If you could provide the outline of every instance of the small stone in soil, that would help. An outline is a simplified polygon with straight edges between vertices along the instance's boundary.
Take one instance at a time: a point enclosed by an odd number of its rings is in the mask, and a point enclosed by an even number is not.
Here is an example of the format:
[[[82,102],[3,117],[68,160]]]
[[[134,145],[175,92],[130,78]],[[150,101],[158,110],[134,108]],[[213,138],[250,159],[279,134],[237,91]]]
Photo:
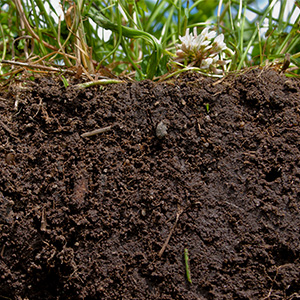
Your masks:
[[[165,138],[166,134],[167,136],[167,127],[163,122],[162,120],[161,122],[159,122],[156,128],[156,135],[158,139],[162,139]]]

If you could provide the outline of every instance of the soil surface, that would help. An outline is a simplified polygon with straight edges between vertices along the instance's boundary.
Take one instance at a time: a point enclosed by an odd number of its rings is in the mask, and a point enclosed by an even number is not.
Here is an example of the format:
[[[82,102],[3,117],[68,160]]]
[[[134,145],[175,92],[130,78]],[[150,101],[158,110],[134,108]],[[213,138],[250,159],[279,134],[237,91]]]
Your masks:
[[[65,88],[60,80],[53,78],[41,78],[22,86],[16,85],[0,93],[0,299],[253,299],[300,299],[300,80],[288,78],[272,69],[255,69],[219,80],[190,74],[169,82],[157,83],[149,81],[135,82],[77,90],[71,87]],[[100,128],[104,131],[91,136],[82,135]],[[185,273],[190,270],[191,284]],[[188,257],[183,255],[188,248]],[[188,269],[184,258],[188,258]]]

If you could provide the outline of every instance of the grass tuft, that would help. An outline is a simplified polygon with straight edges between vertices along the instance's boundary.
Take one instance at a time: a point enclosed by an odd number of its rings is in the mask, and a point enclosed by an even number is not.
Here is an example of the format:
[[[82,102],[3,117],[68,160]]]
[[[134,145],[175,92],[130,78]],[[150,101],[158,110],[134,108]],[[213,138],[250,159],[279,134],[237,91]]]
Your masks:
[[[116,0],[96,1],[77,0],[73,2],[61,1],[63,15],[59,16],[50,0],[3,0],[0,6],[0,76],[0,80],[8,80],[20,74],[37,74],[39,67],[27,68],[28,65],[49,67],[48,72],[69,75],[74,73],[94,82],[99,79],[116,79],[116,76],[125,76],[137,80],[147,79],[162,80],[190,70],[202,73],[206,76],[215,76],[216,70],[220,77],[229,72],[255,66],[274,66],[291,76],[299,76],[300,54],[300,33],[299,29],[300,19],[300,1],[293,2],[286,0],[272,0],[263,8],[258,7],[259,1],[231,0],[233,1],[213,0],[208,2],[203,0],[160,0],[156,1],[146,0]],[[207,60],[198,55],[196,63],[181,60],[179,65],[172,63],[176,57],[187,28],[201,33],[207,26],[219,36],[224,38],[224,42],[231,54],[230,63],[220,71],[218,65],[206,67],[212,60],[216,63],[223,60],[206,54]],[[288,53],[291,58],[287,68],[281,68]],[[105,31],[111,34],[107,37],[100,36]],[[14,62],[21,63],[17,66]]]

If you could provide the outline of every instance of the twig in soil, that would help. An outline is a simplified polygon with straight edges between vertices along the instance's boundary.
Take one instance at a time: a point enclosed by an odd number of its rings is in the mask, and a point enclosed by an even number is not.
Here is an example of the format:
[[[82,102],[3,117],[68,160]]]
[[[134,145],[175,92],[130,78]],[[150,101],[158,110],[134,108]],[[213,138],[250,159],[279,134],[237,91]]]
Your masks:
[[[192,284],[191,276],[190,272],[189,263],[189,259],[188,250],[186,247],[184,250],[184,251],[185,269],[186,267],[186,276],[189,283]]]
[[[296,293],[294,293],[291,295],[287,298],[286,297],[287,300],[291,300],[295,298],[300,298],[300,294]]]
[[[93,136],[98,134],[107,132],[107,131],[111,130],[112,126],[108,126],[103,128],[98,129],[88,132],[81,134],[81,137],[88,137]]]
[[[0,257],[3,258],[4,258],[5,244],[3,244],[3,246],[1,250]],[[1,296],[0,295],[0,297],[1,297]]]
[[[183,209],[179,209],[176,215],[176,219],[174,224],[166,240],[158,254],[158,255],[160,258],[163,254],[168,244],[173,233],[175,228],[177,225],[179,218],[183,211]]]
[[[100,80],[88,82],[75,85],[74,86],[75,89],[85,89],[85,88],[97,85],[104,85],[120,83],[125,83],[125,81],[116,79],[100,79]]]
[[[2,295],[0,295],[0,299],[8,300],[12,300],[12,298],[6,297]]]
[[[44,208],[43,207],[41,218],[41,225],[40,230],[42,231],[46,231],[47,224],[46,217],[46,212]]]

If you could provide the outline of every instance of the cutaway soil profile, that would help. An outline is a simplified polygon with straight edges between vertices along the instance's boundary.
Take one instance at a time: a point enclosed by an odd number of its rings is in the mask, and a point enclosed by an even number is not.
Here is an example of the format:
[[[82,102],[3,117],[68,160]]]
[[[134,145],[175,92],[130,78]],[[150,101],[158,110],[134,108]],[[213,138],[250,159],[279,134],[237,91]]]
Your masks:
[[[66,88],[58,78],[40,78],[22,85],[18,84],[0,94],[0,299],[235,299],[300,299],[300,81],[283,75],[272,69],[256,69],[219,79],[206,78],[196,74],[187,74],[171,82],[157,83],[150,81],[134,82],[76,90],[70,86]],[[190,283],[186,271],[190,272]]]

